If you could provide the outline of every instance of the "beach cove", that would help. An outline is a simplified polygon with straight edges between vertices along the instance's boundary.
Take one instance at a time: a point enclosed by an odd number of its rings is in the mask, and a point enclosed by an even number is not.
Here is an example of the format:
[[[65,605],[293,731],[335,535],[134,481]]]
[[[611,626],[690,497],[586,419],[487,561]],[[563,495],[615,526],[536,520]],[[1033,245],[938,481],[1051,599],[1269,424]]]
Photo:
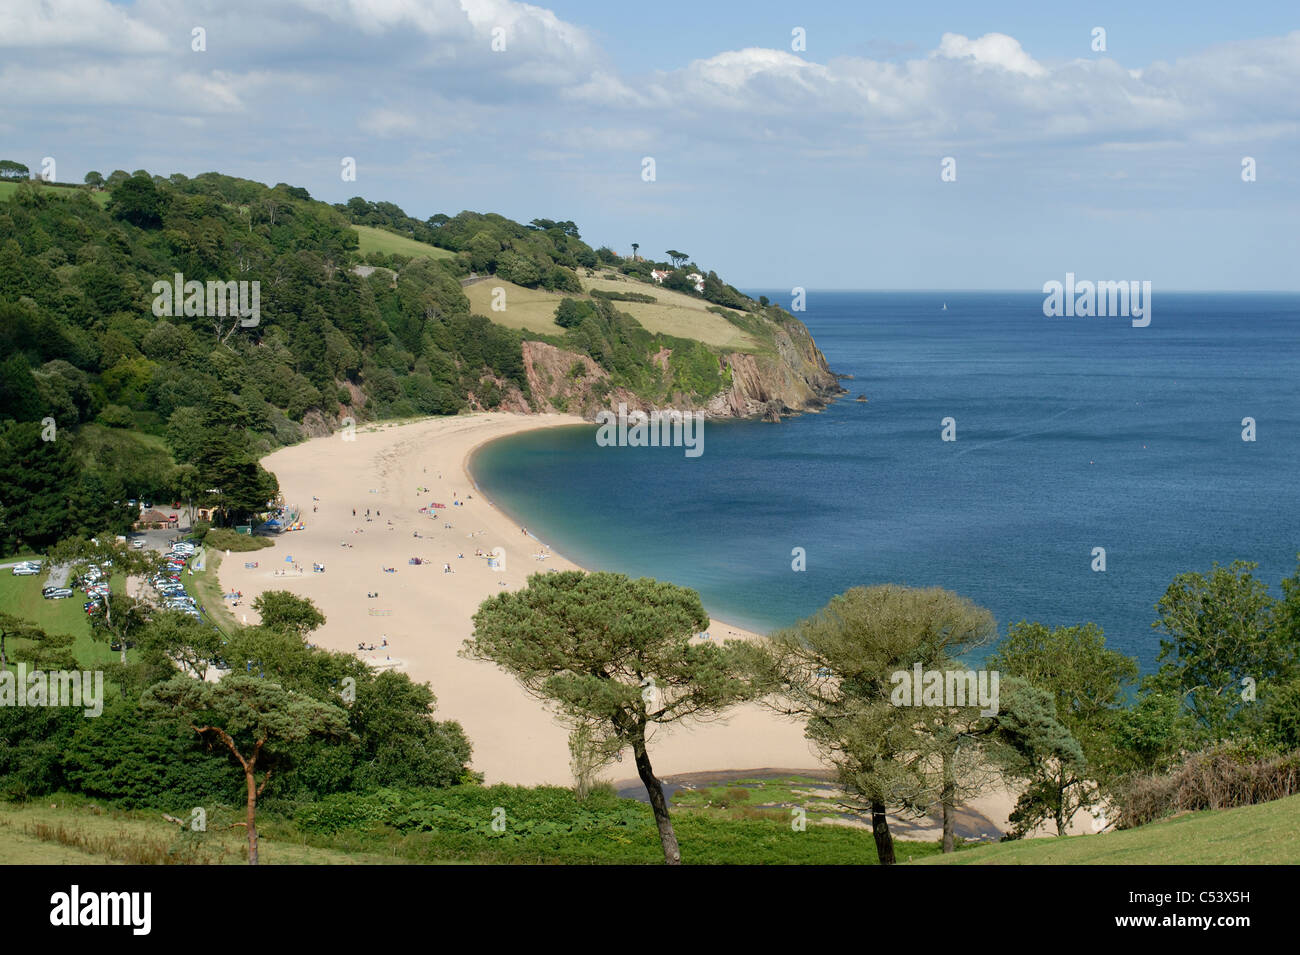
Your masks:
[[[483,600],[502,589],[522,589],[528,576],[539,571],[577,569],[577,565],[545,547],[475,489],[466,464],[475,450],[488,442],[532,429],[585,424],[575,416],[491,412],[358,429],[352,441],[339,433],[275,451],[261,462],[278,477],[285,501],[300,505],[306,527],[277,537],[275,548],[224,558],[219,573],[223,592],[242,591],[244,599],[234,612],[239,623],[259,622],[251,603],[264,590],[286,590],[313,600],[328,620],[312,637],[312,643],[331,650],[354,652],[377,667],[395,667],[432,686],[438,701],[437,718],[460,721],[473,745],[473,766],[490,783],[571,785],[566,729],[542,704],[525,693],[514,679],[493,665],[461,659],[457,653],[472,631],[472,615]],[[753,705],[735,708],[723,721],[658,730],[650,745],[657,775],[776,766],[821,769],[799,726]],[[712,639],[756,638],[755,633],[714,620],[709,631]],[[628,754],[603,775],[615,780],[636,774]],[[475,551],[499,554],[494,567]]]

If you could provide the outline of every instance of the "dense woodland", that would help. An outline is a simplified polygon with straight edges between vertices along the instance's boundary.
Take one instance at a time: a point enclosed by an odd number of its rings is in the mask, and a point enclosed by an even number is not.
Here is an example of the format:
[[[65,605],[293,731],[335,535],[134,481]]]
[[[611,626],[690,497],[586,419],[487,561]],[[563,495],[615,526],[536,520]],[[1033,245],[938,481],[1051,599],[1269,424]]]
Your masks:
[[[658,263],[587,246],[573,222],[537,219],[525,226],[498,215],[467,212],[415,220],[390,203],[355,198],[337,207],[313,200],[301,187],[266,185],[211,173],[192,178],[118,171],[107,177],[92,172],[85,187],[51,187],[22,181],[0,208],[0,487],[0,551],[46,546],[62,535],[124,530],[132,518],[127,499],[204,501],[206,490],[221,487],[224,522],[240,522],[276,493],[275,480],[255,463],[267,450],[325,430],[345,416],[360,421],[496,407],[508,392],[531,400],[520,347],[524,338],[538,338],[591,357],[611,375],[608,383],[657,400],[674,393],[706,398],[727,384],[716,352],[698,342],[653,335],[616,306],[613,295],[595,299],[559,338],[513,330],[471,313],[460,279],[489,273],[526,287],[581,292],[577,270],[602,266],[645,280]],[[154,315],[155,284],[179,273],[187,280],[260,282],[260,320],[252,326],[202,315]],[[364,278],[352,269],[363,262],[353,224],[374,226],[454,252],[450,257],[417,257],[371,252],[363,263],[379,267]],[[709,272],[702,298],[782,321],[783,312],[747,298]],[[665,284],[693,294],[683,257]],[[667,370],[650,359],[667,345],[673,354]]]

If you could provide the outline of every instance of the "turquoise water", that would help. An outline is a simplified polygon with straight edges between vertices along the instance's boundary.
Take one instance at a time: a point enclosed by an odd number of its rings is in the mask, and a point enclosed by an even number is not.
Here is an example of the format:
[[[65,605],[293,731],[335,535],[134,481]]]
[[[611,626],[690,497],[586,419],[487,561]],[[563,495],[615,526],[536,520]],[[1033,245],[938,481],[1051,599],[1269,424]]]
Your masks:
[[[1241,558],[1255,561],[1272,587],[1295,569],[1300,543],[1300,295],[1158,293],[1150,327],[1134,329],[1126,319],[1045,319],[1036,293],[810,293],[805,319],[834,372],[853,375],[848,394],[824,411],[776,423],[708,421],[703,456],[687,459],[679,448],[599,448],[594,425],[525,433],[481,449],[471,466],[482,490],[538,537],[584,566],[667,579],[699,590],[707,608],[719,617],[760,630],[789,625],[850,586],[886,582],[946,586],[991,609],[1002,625],[1025,618],[1056,624],[1096,621],[1112,644],[1151,667],[1158,649],[1153,606],[1175,574]],[[1256,418],[1257,441],[1242,441],[1242,418]],[[807,571],[792,571],[792,548],[806,549]],[[956,441],[941,441],[941,420],[956,419]],[[1092,571],[1094,547],[1106,548],[1106,572]]]

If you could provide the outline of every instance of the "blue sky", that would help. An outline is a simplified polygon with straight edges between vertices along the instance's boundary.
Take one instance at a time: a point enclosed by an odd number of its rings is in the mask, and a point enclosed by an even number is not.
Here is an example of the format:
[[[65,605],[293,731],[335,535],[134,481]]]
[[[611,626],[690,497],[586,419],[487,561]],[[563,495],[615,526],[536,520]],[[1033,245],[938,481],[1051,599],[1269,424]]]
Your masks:
[[[1156,289],[1300,289],[1300,163],[1300,11],[1294,3],[1095,3],[1084,5],[1029,3],[558,2],[546,7],[499,0],[227,0],[217,1],[10,0],[0,12],[0,156],[37,166],[54,156],[60,180],[80,180],[87,169],[197,173],[208,170],[305,186],[321,200],[386,199],[419,217],[466,209],[574,220],[590,242],[656,254],[677,247],[739,286],[833,288],[1038,288],[1070,271],[1087,278],[1149,280]],[[355,183],[340,178],[342,157],[358,162]],[[956,181],[940,181],[943,158],[955,159]],[[1242,158],[1255,159],[1256,181],[1242,181]],[[1106,30],[1106,51],[1092,50],[1094,26]],[[191,49],[195,27],[206,30],[206,50]],[[806,32],[806,50],[790,46],[795,26]],[[655,159],[655,181],[641,177],[646,156]]]

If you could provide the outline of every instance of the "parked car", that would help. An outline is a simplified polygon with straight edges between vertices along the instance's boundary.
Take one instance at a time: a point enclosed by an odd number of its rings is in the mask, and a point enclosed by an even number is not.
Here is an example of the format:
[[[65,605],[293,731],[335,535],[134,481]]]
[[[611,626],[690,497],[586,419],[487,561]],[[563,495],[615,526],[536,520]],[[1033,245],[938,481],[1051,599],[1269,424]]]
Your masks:
[[[72,597],[74,593],[70,588],[54,588],[49,592],[42,595],[47,599],[64,599]]]
[[[17,576],[25,576],[36,575],[40,573],[40,568],[37,566],[33,566],[29,563],[16,564],[12,569],[12,575]]]
[[[145,540],[137,538],[131,542],[131,546],[135,549],[139,550],[145,548]]]

